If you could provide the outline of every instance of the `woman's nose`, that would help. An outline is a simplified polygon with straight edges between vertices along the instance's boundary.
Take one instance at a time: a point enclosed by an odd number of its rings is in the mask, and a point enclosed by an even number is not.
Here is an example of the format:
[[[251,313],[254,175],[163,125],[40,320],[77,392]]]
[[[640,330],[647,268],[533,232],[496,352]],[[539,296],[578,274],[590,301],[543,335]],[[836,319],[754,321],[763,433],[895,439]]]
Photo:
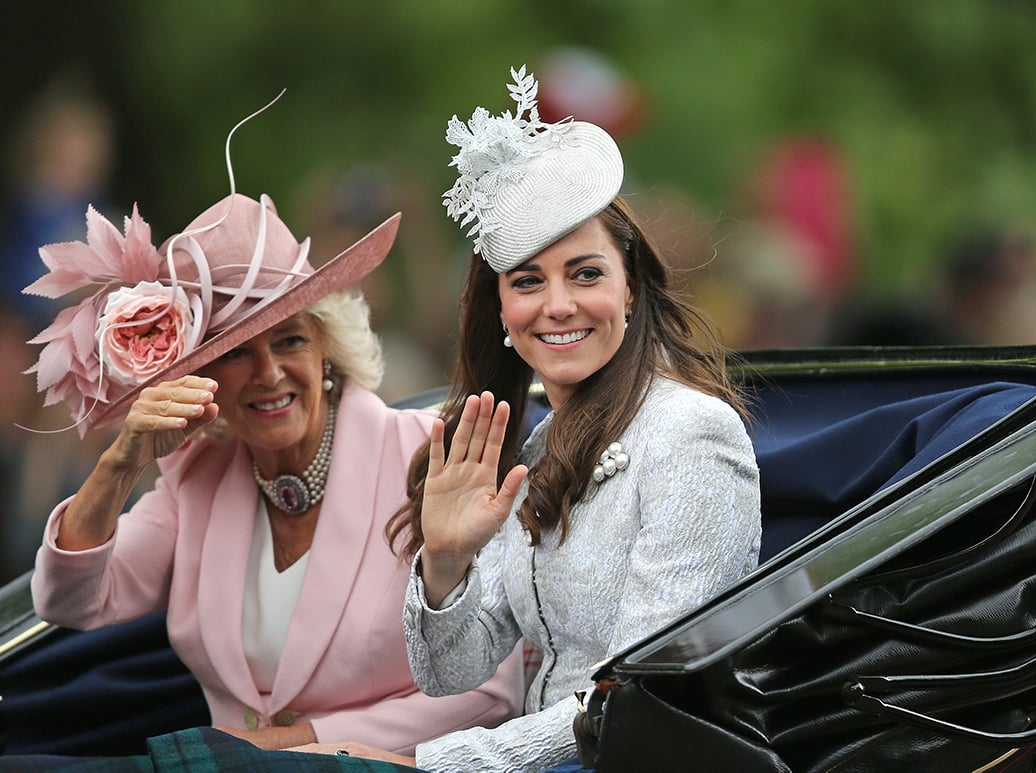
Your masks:
[[[253,361],[253,372],[252,376],[254,381],[264,386],[276,386],[283,376],[283,370],[278,359],[271,351],[256,351]]]
[[[548,286],[545,306],[544,311],[546,315],[555,318],[563,318],[569,316],[575,312],[575,305],[573,296],[569,288],[563,283],[553,283]]]

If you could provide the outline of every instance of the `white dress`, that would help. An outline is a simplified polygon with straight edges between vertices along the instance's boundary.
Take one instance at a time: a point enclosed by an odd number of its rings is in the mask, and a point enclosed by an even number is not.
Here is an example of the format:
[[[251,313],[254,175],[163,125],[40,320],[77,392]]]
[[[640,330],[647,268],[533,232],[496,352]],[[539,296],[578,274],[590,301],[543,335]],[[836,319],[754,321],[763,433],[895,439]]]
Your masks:
[[[577,756],[572,722],[577,710],[576,690],[591,690],[593,665],[687,613],[757,566],[761,530],[758,471],[752,446],[740,416],[725,402],[658,376],[650,387],[644,404],[619,441],[630,459],[628,467],[599,484],[591,482],[586,497],[571,509],[568,539],[558,546],[559,529],[546,533],[540,546],[533,548],[513,513],[470,569],[463,594],[449,607],[434,611],[427,605],[415,558],[403,612],[410,663],[417,683],[429,695],[455,694],[481,684],[523,636],[544,652],[542,664],[527,690],[524,715],[494,729],[474,728],[452,733],[417,746],[417,766],[428,771],[539,771]],[[535,429],[519,455],[520,461],[531,466],[542,456],[551,414]]]

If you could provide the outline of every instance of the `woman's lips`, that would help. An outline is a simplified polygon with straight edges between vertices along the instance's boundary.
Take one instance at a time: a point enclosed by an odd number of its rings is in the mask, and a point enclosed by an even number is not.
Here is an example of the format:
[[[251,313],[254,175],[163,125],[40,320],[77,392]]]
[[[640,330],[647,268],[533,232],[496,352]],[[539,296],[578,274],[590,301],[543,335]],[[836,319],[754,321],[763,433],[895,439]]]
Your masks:
[[[572,343],[582,340],[590,334],[590,328],[577,331],[573,331],[564,333],[542,333],[537,335],[538,338],[546,343],[551,344],[560,345]]]

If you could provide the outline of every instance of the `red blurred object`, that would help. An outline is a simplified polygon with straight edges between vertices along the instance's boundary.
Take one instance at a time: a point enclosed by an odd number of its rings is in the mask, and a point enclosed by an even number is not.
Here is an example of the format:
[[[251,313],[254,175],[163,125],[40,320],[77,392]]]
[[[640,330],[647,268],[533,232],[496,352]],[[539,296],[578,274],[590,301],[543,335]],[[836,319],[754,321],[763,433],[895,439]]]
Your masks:
[[[814,138],[788,140],[778,145],[761,166],[758,183],[760,213],[767,219],[786,229],[808,248],[810,262],[806,267],[815,284],[815,289],[823,296],[833,299],[843,296],[850,288],[856,276],[855,253],[851,222],[851,210],[846,171],[841,158],[825,140]]]
[[[604,129],[616,139],[633,134],[640,126],[643,114],[643,101],[639,90],[633,81],[602,55],[589,49],[577,48],[562,48],[548,55],[534,70],[540,84],[538,96],[540,116],[545,122],[554,122],[569,117],[593,123]]]

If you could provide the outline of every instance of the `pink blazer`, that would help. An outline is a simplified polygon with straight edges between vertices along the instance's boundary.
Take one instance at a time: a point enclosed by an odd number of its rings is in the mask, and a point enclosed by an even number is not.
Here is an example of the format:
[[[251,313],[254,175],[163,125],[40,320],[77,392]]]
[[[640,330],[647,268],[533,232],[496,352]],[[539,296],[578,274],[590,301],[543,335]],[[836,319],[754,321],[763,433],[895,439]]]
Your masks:
[[[67,500],[51,514],[32,580],[33,600],[39,617],[62,626],[85,629],[121,622],[167,607],[170,643],[204,689],[214,724],[241,727],[311,722],[320,742],[355,740],[409,755],[416,744],[471,725],[495,726],[522,711],[521,653],[514,653],[490,682],[466,694],[437,698],[423,695],[414,684],[408,664],[402,625],[402,606],[410,566],[391,553],[382,532],[387,521],[404,499],[406,471],[412,454],[427,437],[432,418],[427,412],[390,409],[369,390],[346,388],[338,415],[329,480],[305,575],[271,694],[259,694],[245,659],[242,638],[244,584],[259,493],[246,447],[237,441],[218,444],[199,438],[160,462],[161,478],[120,520],[114,537],[105,545],[76,553],[56,548],[57,527]]]

